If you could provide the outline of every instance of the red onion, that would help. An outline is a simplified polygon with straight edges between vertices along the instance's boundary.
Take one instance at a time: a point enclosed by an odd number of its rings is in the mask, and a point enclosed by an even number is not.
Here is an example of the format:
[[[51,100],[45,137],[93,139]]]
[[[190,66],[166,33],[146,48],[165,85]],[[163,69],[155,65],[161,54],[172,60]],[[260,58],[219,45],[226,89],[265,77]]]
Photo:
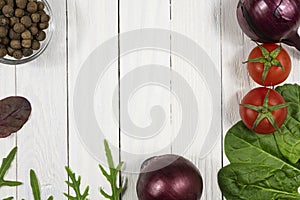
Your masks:
[[[295,47],[300,51],[300,38],[297,32],[300,24],[300,0],[240,0],[238,4],[237,10],[237,14],[238,22],[244,33],[252,39],[252,40],[265,43],[269,43],[282,42]]]
[[[150,158],[143,163],[137,184],[137,192],[139,200],[199,200],[202,194],[203,187],[203,183],[202,178],[198,169],[189,161],[181,156],[167,154],[169,155],[166,155]]]

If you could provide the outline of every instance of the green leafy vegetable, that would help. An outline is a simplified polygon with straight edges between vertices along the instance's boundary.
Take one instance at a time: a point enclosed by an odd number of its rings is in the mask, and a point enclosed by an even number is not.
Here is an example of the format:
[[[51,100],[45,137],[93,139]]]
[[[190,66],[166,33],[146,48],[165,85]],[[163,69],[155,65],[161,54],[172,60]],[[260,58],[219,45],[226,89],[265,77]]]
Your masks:
[[[118,175],[123,165],[123,162],[121,162],[115,167],[111,152],[107,141],[105,140],[104,139],[104,143],[107,160],[108,165],[110,169],[110,172],[107,172],[102,165],[99,165],[99,167],[102,173],[106,178],[108,182],[109,182],[111,186],[112,194],[110,195],[103,190],[103,188],[100,188],[100,193],[106,198],[112,200],[118,200],[121,194],[123,189],[122,186],[118,187],[120,186],[117,185]],[[123,185],[124,180],[122,176],[122,178],[121,185]]]
[[[275,134],[277,144],[282,154],[291,162],[295,164],[299,161],[300,157],[300,101],[300,85],[285,84],[285,85],[275,88],[284,98],[286,102],[291,103],[288,109],[288,115],[286,121],[281,129],[283,134]]]
[[[7,157],[3,159],[0,169],[0,188],[4,186],[7,186],[12,187],[21,185],[23,183],[16,181],[9,181],[4,179],[4,177],[6,174],[9,168],[10,168],[13,161],[17,152],[17,147],[16,147],[14,148],[13,148]]]
[[[89,194],[89,186],[86,187],[82,195],[80,190],[81,180],[81,176],[78,176],[78,179],[76,179],[76,175],[75,174],[69,167],[65,167],[66,170],[68,174],[69,179],[70,177],[71,183],[70,181],[66,181],[66,183],[69,187],[73,188],[74,191],[76,196],[75,197],[70,195],[66,193],[63,194],[70,200],[87,200],[87,198]]]
[[[35,200],[41,200],[40,189],[40,187],[38,179],[34,170],[31,169],[30,172],[30,182],[31,186],[34,199]],[[49,200],[53,200],[53,197],[51,196],[47,199]]]
[[[231,164],[220,170],[218,176],[219,185],[223,193],[227,200],[245,199],[246,200],[255,200],[296,199],[300,199],[300,195],[297,190],[300,185],[300,170],[288,161],[280,152],[277,146],[274,134],[263,135],[261,134],[256,134],[248,129],[242,122],[239,122],[229,130],[225,138],[225,152]]]
[[[30,182],[31,186],[34,199],[35,200],[41,200],[40,193],[39,183],[36,175],[34,171],[31,168],[30,173]]]
[[[4,199],[2,200],[13,200],[13,197],[9,197]]]
[[[238,199],[249,200],[300,200],[300,194],[297,192],[300,185],[300,165],[298,161],[300,157],[300,148],[299,144],[300,138],[300,113],[299,109],[300,101],[300,86],[287,84],[276,89],[281,94],[289,105],[287,119],[282,127],[280,132],[265,135],[261,134],[256,134],[244,126],[243,122],[239,122],[228,131],[225,138],[225,153],[231,163],[219,171],[218,176],[219,185],[223,193],[227,200],[234,200]]]

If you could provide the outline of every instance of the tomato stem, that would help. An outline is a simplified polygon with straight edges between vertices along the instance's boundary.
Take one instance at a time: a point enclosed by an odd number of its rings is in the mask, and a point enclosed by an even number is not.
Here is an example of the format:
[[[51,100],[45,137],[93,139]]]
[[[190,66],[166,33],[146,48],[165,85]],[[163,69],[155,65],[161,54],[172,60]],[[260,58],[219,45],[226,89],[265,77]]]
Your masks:
[[[249,104],[240,104],[240,106],[242,106],[258,112],[258,115],[255,120],[251,129],[254,131],[254,130],[259,124],[263,119],[267,118],[268,120],[275,129],[276,131],[280,132],[280,130],[272,114],[273,111],[281,109],[286,107],[290,104],[288,103],[280,104],[271,106],[268,104],[269,100],[270,89],[268,89],[268,90],[263,101],[263,102],[262,106],[257,106]]]
[[[254,58],[247,61],[244,61],[243,64],[248,63],[260,63],[264,65],[264,69],[262,75],[262,83],[264,84],[266,78],[270,69],[272,66],[279,67],[284,71],[284,67],[282,65],[279,60],[276,59],[280,52],[281,52],[282,48],[281,44],[274,50],[270,52],[264,47],[258,43],[256,42],[257,45],[261,51],[262,55],[262,57]]]

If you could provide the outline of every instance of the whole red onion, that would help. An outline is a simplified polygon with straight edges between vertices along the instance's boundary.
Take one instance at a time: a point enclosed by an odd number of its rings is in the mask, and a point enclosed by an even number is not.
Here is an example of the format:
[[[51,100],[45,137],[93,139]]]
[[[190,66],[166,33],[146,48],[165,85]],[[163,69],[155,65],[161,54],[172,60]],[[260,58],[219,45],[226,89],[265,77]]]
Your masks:
[[[181,156],[167,154],[169,155],[166,155],[155,157],[149,159],[144,162],[141,168],[141,172],[136,187],[139,200],[199,200],[202,194],[203,187],[203,183],[202,178],[198,169],[189,161]]]
[[[297,32],[300,24],[300,0],[239,0],[237,8],[237,14],[238,22],[244,33],[248,36],[255,41],[267,43],[282,42],[295,47],[300,51],[300,38]]]

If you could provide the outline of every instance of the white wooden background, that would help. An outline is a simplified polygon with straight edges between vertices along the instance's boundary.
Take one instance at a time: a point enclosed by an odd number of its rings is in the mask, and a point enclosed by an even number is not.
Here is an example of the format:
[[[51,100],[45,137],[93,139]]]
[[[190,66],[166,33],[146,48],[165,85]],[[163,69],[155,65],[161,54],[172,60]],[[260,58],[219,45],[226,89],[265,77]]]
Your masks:
[[[82,176],[83,185],[91,184],[90,199],[103,199],[98,192],[101,185],[108,191],[108,185],[98,169],[98,162],[87,151],[82,144],[76,132],[76,126],[72,110],[73,94],[76,78],[82,64],[90,53],[103,42],[116,35],[127,31],[146,28],[160,28],[178,32],[187,36],[199,44],[211,58],[216,66],[222,79],[222,98],[220,102],[222,119],[222,133],[212,151],[204,158],[198,158],[196,142],[193,148],[184,155],[192,161],[200,170],[204,180],[205,188],[202,199],[207,200],[220,200],[222,196],[217,184],[217,171],[227,162],[222,153],[222,139],[229,127],[239,120],[238,111],[238,104],[243,95],[252,88],[256,86],[247,75],[246,67],[241,65],[254,45],[248,38],[243,35],[237,24],[235,13],[238,0],[212,0],[208,1],[198,0],[48,0],[53,10],[55,22],[55,33],[50,45],[43,55],[34,61],[20,66],[0,65],[0,98],[15,95],[23,95],[31,101],[33,109],[30,120],[20,132],[0,141],[0,157],[5,157],[14,146],[19,146],[17,158],[7,177],[21,181],[25,184],[17,188],[9,188],[1,189],[0,199],[13,195],[17,199],[25,198],[32,199],[29,181],[29,169],[34,168],[40,180],[43,200],[51,194],[57,199],[66,199],[63,195],[68,189],[64,182],[67,178],[64,168],[65,165],[70,165],[72,169]],[[122,76],[140,65],[160,62],[186,77],[192,88],[196,91],[196,95],[201,95],[201,88],[198,83],[199,79],[181,60],[167,54],[141,52],[126,58],[121,58],[120,65],[113,65],[111,83],[118,84],[118,76]],[[125,174],[128,179],[128,188],[122,200],[137,200],[135,189],[137,174]],[[287,47],[292,56],[294,67],[287,82],[299,82],[299,52]],[[169,94],[158,90],[156,94],[155,103],[163,105],[171,105],[166,107],[167,111],[176,103],[176,99]],[[145,118],[145,109],[149,109],[144,102],[139,102],[131,115],[141,124]],[[175,107],[169,118],[171,119],[165,130],[172,135],[176,132],[177,124],[172,122],[176,121],[178,114]],[[112,125],[110,133],[119,143],[119,129]],[[125,148],[136,145],[123,140],[121,131],[120,145]],[[150,90],[143,98],[150,100],[154,97]],[[126,157],[119,156],[126,162]],[[170,48],[173,42],[170,38]],[[116,85],[111,85],[112,91]],[[178,144],[174,144],[175,151]],[[117,160],[119,155],[114,155]]]

